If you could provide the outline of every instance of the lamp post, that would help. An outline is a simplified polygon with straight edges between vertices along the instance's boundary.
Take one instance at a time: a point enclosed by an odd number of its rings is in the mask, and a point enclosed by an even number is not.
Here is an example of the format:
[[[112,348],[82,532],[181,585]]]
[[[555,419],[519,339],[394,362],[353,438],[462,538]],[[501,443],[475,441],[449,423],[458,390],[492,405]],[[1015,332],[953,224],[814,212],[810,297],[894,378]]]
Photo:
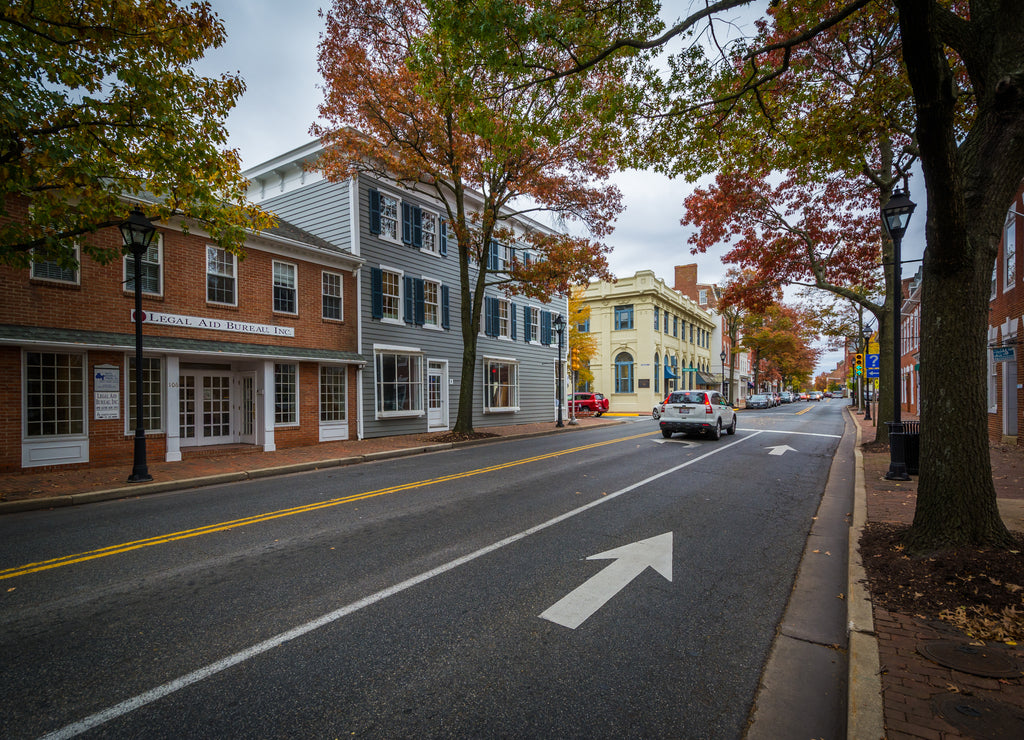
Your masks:
[[[901,257],[901,242],[909,223],[910,218],[916,206],[905,191],[897,188],[881,210],[886,227],[893,242],[893,374],[892,392],[893,400],[893,420],[890,425],[890,469],[885,475],[886,479],[903,481],[910,480],[906,467],[901,412],[901,314],[902,304]]]
[[[724,398],[728,396],[726,389],[725,364],[727,354],[724,347],[720,354],[720,358],[722,367],[722,394]]]
[[[557,382],[557,398],[558,406],[556,427],[564,427],[562,406],[563,400],[563,378],[562,363],[564,340],[565,321],[561,314],[556,314],[552,321],[554,327],[558,336]]]
[[[867,383],[868,389],[872,386],[867,379],[867,344],[871,337],[871,330],[864,326],[863,332],[864,338],[864,383]],[[864,421],[867,422],[871,421],[871,392],[869,390],[865,393],[864,414]]]
[[[141,305],[142,288],[141,283],[141,260],[148,250],[156,230],[152,223],[145,217],[140,209],[136,206],[127,220],[122,223],[120,227],[124,243],[134,257],[135,341],[135,404],[136,412],[134,441],[133,468],[127,482],[143,482],[153,480],[147,468],[144,411],[143,378],[143,344],[142,329],[143,317]]]

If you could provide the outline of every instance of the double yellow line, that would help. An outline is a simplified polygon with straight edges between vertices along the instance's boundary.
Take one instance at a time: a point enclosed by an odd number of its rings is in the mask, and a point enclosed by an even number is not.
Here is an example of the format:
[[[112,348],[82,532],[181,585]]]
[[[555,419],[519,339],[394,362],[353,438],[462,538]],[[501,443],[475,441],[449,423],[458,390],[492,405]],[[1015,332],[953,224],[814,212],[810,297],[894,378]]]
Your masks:
[[[0,570],[0,580],[7,579],[107,557],[118,554],[172,542],[230,530],[259,523],[319,510],[402,491],[411,490],[494,472],[518,466],[541,461],[621,442],[632,440],[652,435],[649,432],[578,447],[427,480],[408,483],[332,499],[287,509],[283,509],[201,527],[152,537],[11,568]]]

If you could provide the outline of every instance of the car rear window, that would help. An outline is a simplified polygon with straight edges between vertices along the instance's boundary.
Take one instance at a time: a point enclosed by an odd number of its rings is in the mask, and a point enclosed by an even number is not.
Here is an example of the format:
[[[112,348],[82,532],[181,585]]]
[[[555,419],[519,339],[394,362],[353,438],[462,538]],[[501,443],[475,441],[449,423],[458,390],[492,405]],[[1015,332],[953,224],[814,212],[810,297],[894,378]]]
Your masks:
[[[678,392],[672,394],[669,403],[696,404],[706,404],[706,394],[702,392]]]

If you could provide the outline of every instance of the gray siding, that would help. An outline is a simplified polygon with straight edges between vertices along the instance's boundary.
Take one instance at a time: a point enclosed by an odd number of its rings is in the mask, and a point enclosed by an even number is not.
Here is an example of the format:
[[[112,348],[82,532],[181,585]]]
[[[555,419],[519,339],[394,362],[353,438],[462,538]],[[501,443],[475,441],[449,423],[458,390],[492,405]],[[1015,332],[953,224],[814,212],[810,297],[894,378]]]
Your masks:
[[[374,189],[442,216],[442,210],[428,198],[361,175],[358,179],[359,254],[366,262],[360,273],[362,341],[358,351],[368,360],[362,375],[360,410],[365,438],[427,432],[427,415],[412,417],[377,418],[375,344],[421,351],[424,391],[429,360],[447,362],[448,428],[454,427],[459,401],[458,396],[462,366],[461,304],[457,252],[454,247],[446,256],[387,240],[369,232],[369,190]],[[555,364],[558,352],[556,343],[548,346],[524,342],[523,305],[530,305],[549,312],[566,314],[567,302],[560,297],[549,304],[517,297],[511,299],[516,311],[516,340],[479,336],[473,400],[474,426],[481,428],[511,424],[553,421],[556,417],[555,398]],[[450,328],[439,329],[372,319],[371,270],[382,266],[402,272],[403,276],[435,281],[450,288]],[[351,249],[352,230],[350,220],[349,185],[323,181],[300,187],[262,202],[263,206],[298,226],[345,249]],[[483,356],[513,359],[518,362],[519,412],[485,413]],[[500,295],[492,287],[486,295]],[[404,305],[400,305],[400,314],[404,317]],[[401,227],[401,212],[399,208],[399,234]]]
[[[264,200],[260,205],[289,222],[323,239],[340,248],[351,251],[352,247],[351,218],[349,203],[349,182],[339,183],[322,180]]]

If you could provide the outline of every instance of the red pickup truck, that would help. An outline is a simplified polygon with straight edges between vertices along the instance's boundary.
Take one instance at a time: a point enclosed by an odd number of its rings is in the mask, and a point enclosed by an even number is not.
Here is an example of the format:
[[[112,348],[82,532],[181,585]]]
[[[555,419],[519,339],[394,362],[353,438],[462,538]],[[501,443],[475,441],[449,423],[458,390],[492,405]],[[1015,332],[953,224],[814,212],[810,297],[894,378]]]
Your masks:
[[[583,413],[591,413],[595,416],[600,416],[609,409],[609,400],[600,393],[586,392],[579,392],[574,394],[572,402],[573,406],[573,411],[578,414]]]

